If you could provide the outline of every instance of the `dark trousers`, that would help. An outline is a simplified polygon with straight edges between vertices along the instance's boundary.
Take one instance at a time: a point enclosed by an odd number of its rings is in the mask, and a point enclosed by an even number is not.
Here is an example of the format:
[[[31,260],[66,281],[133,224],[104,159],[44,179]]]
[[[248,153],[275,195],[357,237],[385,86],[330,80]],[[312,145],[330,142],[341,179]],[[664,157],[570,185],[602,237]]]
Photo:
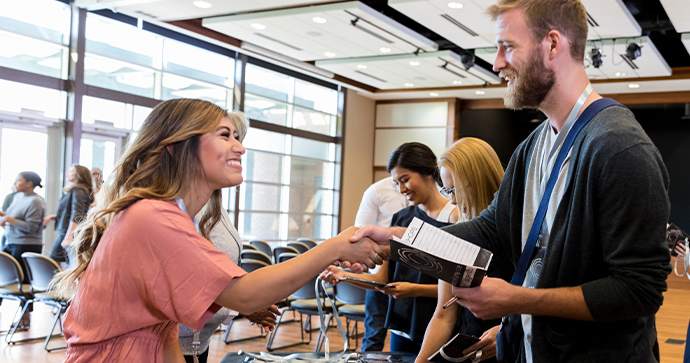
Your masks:
[[[42,253],[42,245],[32,245],[10,244],[6,244],[2,251],[11,255],[18,261],[22,269],[24,276],[23,284],[28,284],[29,280],[27,270],[23,260],[21,257],[21,253],[27,252]]]
[[[384,326],[388,307],[388,296],[382,293],[370,290],[366,291],[365,306],[365,333],[362,342],[361,352],[376,351],[378,352],[383,351],[387,330]]]
[[[684,357],[683,363],[690,363],[690,347],[689,349],[690,341],[690,325],[689,325],[686,339],[686,343]]]
[[[49,257],[54,260],[58,262],[65,262],[69,263],[68,255],[65,249],[61,245],[67,233],[67,229],[57,229],[56,231],[57,235],[52,247]]]
[[[413,341],[397,334],[391,332],[390,343],[390,352],[404,352],[408,353],[419,354],[421,349],[421,345],[416,343]]]
[[[209,349],[208,349],[202,353],[198,356],[198,359],[199,363],[207,363],[209,351]],[[188,363],[194,363],[193,356],[191,355],[184,355],[185,362]]]

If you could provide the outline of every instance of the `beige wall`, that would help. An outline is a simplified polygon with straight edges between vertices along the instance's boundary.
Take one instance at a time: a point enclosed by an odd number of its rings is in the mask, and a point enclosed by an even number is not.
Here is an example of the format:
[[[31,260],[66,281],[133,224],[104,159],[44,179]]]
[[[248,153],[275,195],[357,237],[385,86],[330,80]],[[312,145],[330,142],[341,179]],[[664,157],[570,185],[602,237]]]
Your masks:
[[[363,193],[373,183],[374,130],[376,109],[375,101],[358,95],[356,91],[348,90],[346,95],[345,114],[343,169],[343,183],[341,187],[342,194],[341,217],[340,229],[342,230],[354,224],[355,218]]]

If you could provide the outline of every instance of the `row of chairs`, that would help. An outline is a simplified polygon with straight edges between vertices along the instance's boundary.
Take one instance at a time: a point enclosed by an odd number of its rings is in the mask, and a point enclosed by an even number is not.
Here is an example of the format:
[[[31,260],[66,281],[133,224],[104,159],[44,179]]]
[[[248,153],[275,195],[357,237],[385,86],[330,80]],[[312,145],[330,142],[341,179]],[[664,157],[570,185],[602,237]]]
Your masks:
[[[292,253],[301,254],[316,246],[315,241],[300,238],[296,241],[288,242],[286,246],[280,246],[273,249],[267,242],[256,240],[250,241],[249,244],[243,244],[243,250],[241,255],[241,259],[247,259],[263,261],[269,264],[279,263],[277,258],[283,253]]]
[[[66,348],[67,347],[48,348],[49,341],[53,338],[63,336],[61,316],[68,308],[69,302],[58,299],[50,294],[49,285],[55,274],[62,271],[58,263],[47,257],[36,253],[26,252],[21,255],[25,264],[30,284],[27,288],[23,283],[24,275],[20,265],[14,257],[4,252],[0,252],[0,298],[17,301],[19,305],[15,313],[10,329],[6,332],[5,341],[9,344],[15,344],[45,339],[44,349],[49,352]],[[34,302],[40,302],[52,307],[55,315],[50,332],[44,337],[33,338],[18,340],[13,340],[15,333],[20,326],[20,322],[30,307]],[[60,334],[52,334],[58,322],[60,322]]]

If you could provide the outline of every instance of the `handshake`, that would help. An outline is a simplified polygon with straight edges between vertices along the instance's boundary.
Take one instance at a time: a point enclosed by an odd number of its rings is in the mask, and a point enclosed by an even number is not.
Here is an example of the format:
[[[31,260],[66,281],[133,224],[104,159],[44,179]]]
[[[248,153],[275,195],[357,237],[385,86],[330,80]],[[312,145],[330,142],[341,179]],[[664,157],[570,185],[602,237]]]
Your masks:
[[[405,233],[405,228],[396,227],[390,228],[386,228],[369,225],[361,228],[351,227],[340,233],[335,239],[349,243],[343,247],[347,250],[340,254],[342,257],[335,263],[344,268],[348,268],[355,273],[363,273],[387,260],[390,253],[389,239],[393,236],[401,237]]]

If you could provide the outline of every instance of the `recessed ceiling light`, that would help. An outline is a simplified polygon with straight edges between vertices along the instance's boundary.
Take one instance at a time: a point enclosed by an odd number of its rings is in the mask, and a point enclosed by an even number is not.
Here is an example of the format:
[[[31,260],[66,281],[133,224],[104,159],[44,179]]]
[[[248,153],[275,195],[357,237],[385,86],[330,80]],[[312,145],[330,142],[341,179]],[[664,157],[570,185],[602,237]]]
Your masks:
[[[479,90],[475,91],[475,94],[478,95],[484,95],[485,93],[486,92],[482,90]]]
[[[263,30],[266,29],[266,26],[260,23],[252,23],[250,26],[255,29],[259,30]]]
[[[420,62],[418,61],[411,61],[408,63],[412,66],[416,66],[420,65]]]
[[[383,53],[390,53],[391,51],[391,49],[386,47],[383,47],[379,48],[379,51]]]
[[[462,84],[462,81],[458,80],[454,80],[452,83],[455,85],[459,85]]]
[[[412,87],[415,85],[412,83],[405,83],[404,86],[407,87]]]
[[[623,72],[616,72],[614,75],[617,77],[625,77],[627,74]]]
[[[632,83],[627,86],[632,89],[636,89],[640,88],[640,84]]]
[[[336,53],[328,51],[323,54],[326,55],[328,57],[335,57],[336,55]]]
[[[360,64],[356,66],[358,67],[356,68],[361,69],[367,69],[367,65],[363,64]]]
[[[204,9],[207,9],[212,7],[212,4],[205,1],[194,1],[193,4],[194,5],[197,7]]]
[[[316,16],[318,17],[313,17],[312,20],[313,21],[316,23],[321,24],[323,24],[327,22],[327,19],[322,17]]]
[[[456,2],[450,2],[446,5],[450,8],[453,9],[459,9],[463,8],[464,5],[462,3]]]
[[[428,94],[433,97],[438,97],[439,95],[440,94],[436,92],[432,92]]]

